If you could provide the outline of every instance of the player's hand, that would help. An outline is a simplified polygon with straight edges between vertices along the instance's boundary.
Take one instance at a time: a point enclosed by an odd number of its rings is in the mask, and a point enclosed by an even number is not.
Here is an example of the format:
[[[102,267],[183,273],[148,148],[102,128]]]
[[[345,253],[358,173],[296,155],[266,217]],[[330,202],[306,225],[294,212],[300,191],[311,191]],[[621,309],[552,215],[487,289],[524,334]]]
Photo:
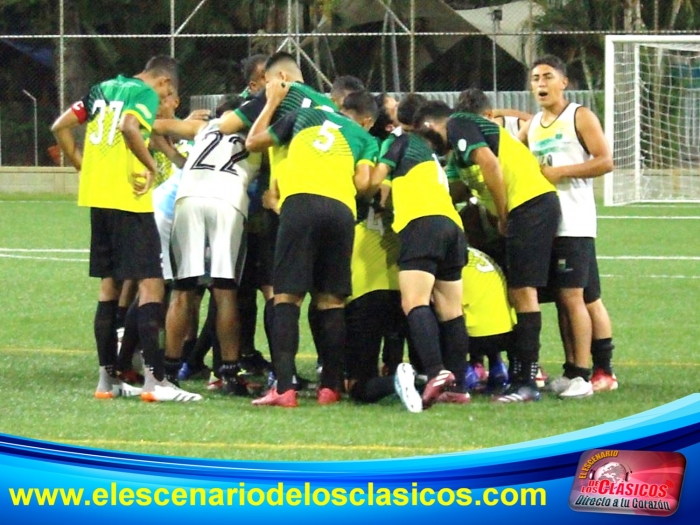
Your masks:
[[[540,168],[543,175],[548,181],[555,185],[562,180],[562,177],[557,169],[549,165],[541,164]]]
[[[150,190],[154,183],[155,177],[153,171],[149,170],[145,170],[144,172],[132,174],[132,183],[133,191],[136,196],[140,196],[146,194]]]
[[[211,110],[207,109],[199,109],[193,111],[187,116],[185,120],[190,120],[207,121],[212,118],[212,114]]]
[[[263,193],[262,202],[264,208],[269,209],[280,215],[279,200],[279,195],[272,191],[268,189]]]
[[[290,87],[290,82],[277,79],[267,82],[266,89],[266,96],[267,100],[270,104],[279,105],[286,96],[289,91]]]

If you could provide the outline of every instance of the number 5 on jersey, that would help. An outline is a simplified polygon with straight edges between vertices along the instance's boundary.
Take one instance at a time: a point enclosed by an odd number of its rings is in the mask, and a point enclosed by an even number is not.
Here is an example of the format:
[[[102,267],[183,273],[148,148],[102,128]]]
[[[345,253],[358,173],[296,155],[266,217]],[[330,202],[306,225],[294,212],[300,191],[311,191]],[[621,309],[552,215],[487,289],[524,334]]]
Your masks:
[[[313,142],[313,146],[321,151],[326,152],[331,148],[336,138],[332,131],[341,129],[342,126],[327,120],[325,120],[319,132],[319,138]]]

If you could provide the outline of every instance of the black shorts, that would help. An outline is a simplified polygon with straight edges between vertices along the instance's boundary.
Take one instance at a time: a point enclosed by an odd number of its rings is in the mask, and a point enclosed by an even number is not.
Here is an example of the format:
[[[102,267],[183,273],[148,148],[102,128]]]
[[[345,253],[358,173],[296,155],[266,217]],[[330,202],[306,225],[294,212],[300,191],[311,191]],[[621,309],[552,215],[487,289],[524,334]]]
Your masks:
[[[510,353],[513,349],[513,332],[506,332],[508,333],[479,337],[469,337],[469,351],[471,356],[494,356],[503,351]]]
[[[400,271],[415,270],[423,271],[434,275],[437,280],[446,281],[456,281],[461,279],[462,271],[467,261],[467,242],[464,232],[448,217],[436,215],[417,218],[411,221],[399,232],[400,248],[398,263]]]
[[[508,284],[509,288],[538,287],[543,287],[548,283],[549,268],[553,242],[557,231],[561,216],[561,210],[558,197],[555,192],[549,192],[534,198],[518,206],[510,212],[508,216],[506,238],[506,252]]]
[[[363,380],[378,376],[378,365],[382,342],[383,338],[391,334],[406,335],[406,320],[401,307],[401,297],[399,291],[387,290],[378,290],[363,295],[347,304],[345,309],[347,336],[346,341],[346,373],[348,379]]]
[[[550,263],[549,285],[555,289],[574,288],[584,288],[588,287],[591,263],[591,259],[595,259],[594,253],[594,239],[590,237],[557,237],[554,241]]]
[[[283,203],[275,249],[273,283],[275,293],[299,295],[313,291],[342,296],[351,295],[352,289],[350,264],[354,238],[354,218],[350,208],[336,199],[310,194],[296,194],[287,198]]]
[[[160,239],[153,213],[136,213],[113,209],[91,208],[91,236],[89,276],[103,278],[111,277],[118,280],[156,278],[163,278]]]

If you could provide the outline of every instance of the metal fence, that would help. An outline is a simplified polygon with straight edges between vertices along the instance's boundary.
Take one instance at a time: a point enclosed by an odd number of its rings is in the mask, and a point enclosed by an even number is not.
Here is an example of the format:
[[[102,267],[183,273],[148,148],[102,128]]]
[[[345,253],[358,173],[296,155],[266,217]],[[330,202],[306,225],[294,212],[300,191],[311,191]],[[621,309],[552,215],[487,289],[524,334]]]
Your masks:
[[[588,93],[582,101],[602,114],[601,101],[594,94],[603,87],[603,36],[611,32],[647,31],[666,21],[659,10],[675,3],[639,0],[642,16],[654,16],[641,27],[628,24],[629,13],[618,7],[623,2],[584,2],[560,0],[445,0],[155,0],[147,3],[128,0],[34,0],[30,2],[0,2],[0,165],[51,165],[56,161],[49,151],[54,142],[48,127],[55,117],[72,102],[84,95],[91,84],[120,74],[135,74],[153,54],[170,54],[179,60],[181,67],[181,116],[189,112],[189,101],[200,95],[241,91],[245,85],[240,61],[253,54],[285,49],[297,56],[307,82],[323,91],[337,75],[351,74],[360,78],[370,90],[393,92],[455,93],[469,87],[479,87],[493,94],[497,106],[534,111],[528,88],[528,64],[542,52],[553,52],[567,59],[571,89]],[[697,32],[695,28],[683,27],[681,32]],[[676,25],[689,20],[678,15]],[[595,6],[581,12],[581,4]],[[450,104],[452,95],[441,95]]]

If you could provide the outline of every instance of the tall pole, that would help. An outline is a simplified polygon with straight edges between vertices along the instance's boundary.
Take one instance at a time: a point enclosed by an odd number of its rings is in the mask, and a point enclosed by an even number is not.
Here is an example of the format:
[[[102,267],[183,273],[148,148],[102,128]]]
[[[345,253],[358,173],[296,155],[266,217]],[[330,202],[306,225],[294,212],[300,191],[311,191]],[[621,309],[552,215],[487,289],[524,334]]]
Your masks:
[[[26,90],[23,90],[23,93],[32,100],[33,104],[34,122],[34,152],[35,166],[38,166],[38,122],[37,103],[37,99],[31,94]]]
[[[410,0],[410,32],[409,73],[409,84],[410,92],[415,92],[415,21],[415,0]]]
[[[176,29],[175,24],[175,0],[170,0],[170,53],[171,57],[175,58],[175,33]]]
[[[64,0],[60,0],[59,5],[59,62],[58,66],[59,70],[58,86],[59,90],[59,113],[62,113],[65,107],[65,29]]]

